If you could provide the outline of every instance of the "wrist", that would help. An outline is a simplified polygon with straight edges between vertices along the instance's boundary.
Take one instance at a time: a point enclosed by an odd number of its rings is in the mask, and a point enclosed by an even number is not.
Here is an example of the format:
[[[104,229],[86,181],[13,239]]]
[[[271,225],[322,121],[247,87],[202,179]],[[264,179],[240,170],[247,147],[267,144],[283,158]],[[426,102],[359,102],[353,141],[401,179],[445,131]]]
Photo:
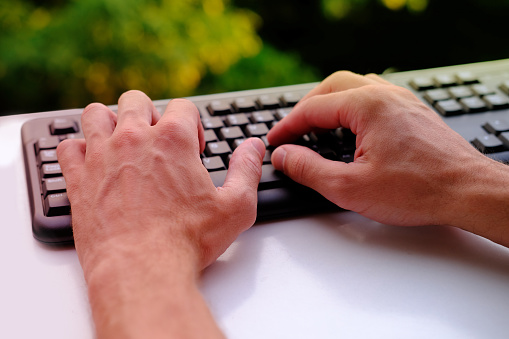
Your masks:
[[[487,158],[482,161],[474,161],[468,166],[467,173],[461,183],[455,187],[453,194],[449,195],[453,201],[446,212],[447,216],[447,224],[458,227],[489,239],[505,246],[509,246],[509,167],[505,165]]]

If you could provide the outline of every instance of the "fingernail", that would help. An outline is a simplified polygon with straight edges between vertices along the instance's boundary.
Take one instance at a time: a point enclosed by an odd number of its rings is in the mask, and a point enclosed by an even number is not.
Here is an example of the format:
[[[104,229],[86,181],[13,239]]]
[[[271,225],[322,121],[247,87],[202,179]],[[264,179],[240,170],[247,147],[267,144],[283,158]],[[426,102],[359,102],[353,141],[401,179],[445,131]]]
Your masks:
[[[251,142],[252,146],[255,148],[260,155],[261,158],[263,158],[265,153],[265,145],[262,140],[257,138],[259,140],[254,140],[254,138]]]
[[[284,164],[285,158],[287,153],[285,149],[281,147],[279,147],[274,150],[272,154],[271,159],[273,166],[278,170],[284,172]]]

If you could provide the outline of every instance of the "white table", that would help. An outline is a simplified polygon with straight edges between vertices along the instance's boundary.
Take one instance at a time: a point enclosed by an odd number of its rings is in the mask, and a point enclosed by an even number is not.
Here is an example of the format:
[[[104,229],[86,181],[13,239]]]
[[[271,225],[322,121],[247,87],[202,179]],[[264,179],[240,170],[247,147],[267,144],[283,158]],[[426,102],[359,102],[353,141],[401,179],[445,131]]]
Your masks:
[[[201,288],[217,320],[229,338],[249,339],[292,338],[505,338],[509,337],[509,250],[486,240],[460,230],[444,227],[403,228],[377,224],[350,211],[259,224],[244,233],[220,259],[203,273]],[[0,233],[0,338],[93,338],[93,328],[85,284],[76,254],[72,247],[49,247],[33,239],[23,160],[20,133],[22,122],[34,115],[0,117]]]

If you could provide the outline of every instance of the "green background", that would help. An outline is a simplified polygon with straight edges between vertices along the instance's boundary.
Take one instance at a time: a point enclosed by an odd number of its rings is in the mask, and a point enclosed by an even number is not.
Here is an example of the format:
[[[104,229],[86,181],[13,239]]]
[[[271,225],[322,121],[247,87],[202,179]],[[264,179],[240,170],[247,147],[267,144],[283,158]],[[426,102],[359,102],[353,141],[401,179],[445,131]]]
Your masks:
[[[93,101],[114,104],[121,93],[131,88],[145,91],[153,99],[159,99],[317,81],[337,70],[346,69],[361,73],[416,69],[505,58],[509,56],[507,21],[509,14],[509,0],[320,0],[314,1],[256,0],[1,0],[0,5],[0,115],[82,107]]]

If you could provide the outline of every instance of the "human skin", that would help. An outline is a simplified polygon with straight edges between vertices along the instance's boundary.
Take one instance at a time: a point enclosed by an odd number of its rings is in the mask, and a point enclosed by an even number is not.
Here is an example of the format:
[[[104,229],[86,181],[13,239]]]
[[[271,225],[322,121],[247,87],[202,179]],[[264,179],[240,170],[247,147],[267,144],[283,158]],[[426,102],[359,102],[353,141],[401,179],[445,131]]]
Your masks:
[[[76,250],[88,285],[90,302],[98,338],[219,338],[223,337],[199,291],[197,284],[200,271],[215,260],[240,234],[254,223],[256,215],[257,190],[265,147],[260,139],[249,139],[236,149],[231,160],[224,186],[216,189],[199,157],[204,148],[203,130],[196,107],[187,100],[171,100],[162,118],[147,96],[139,91],[129,91],[119,98],[118,115],[102,104],[90,104],[82,113],[82,127],[86,140],[66,140],[58,146],[57,153],[67,185],[68,196],[72,207],[72,223]]]
[[[267,137],[271,145],[278,146],[271,155],[274,166],[296,181],[312,188],[343,208],[357,212],[376,221],[388,224],[405,226],[424,225],[452,225],[480,235],[505,246],[509,246],[509,167],[485,157],[444,123],[442,119],[408,90],[391,84],[376,75],[363,76],[343,71],[331,75],[302,99],[290,114],[272,128]],[[294,141],[297,137],[315,130],[332,129],[339,127],[349,128],[356,136],[356,152],[352,164],[330,161],[303,147],[285,144]]]

